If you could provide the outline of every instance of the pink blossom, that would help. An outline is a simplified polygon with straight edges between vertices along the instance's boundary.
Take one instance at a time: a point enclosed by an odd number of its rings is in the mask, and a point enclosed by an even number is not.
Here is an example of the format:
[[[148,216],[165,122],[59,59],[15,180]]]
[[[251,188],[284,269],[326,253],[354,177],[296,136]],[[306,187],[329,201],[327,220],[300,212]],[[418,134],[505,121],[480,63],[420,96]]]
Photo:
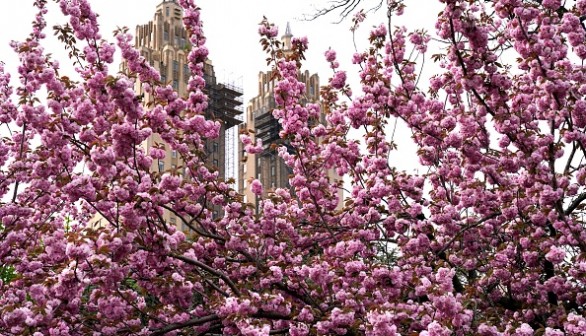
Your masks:
[[[343,71],[337,71],[334,75],[330,82],[331,86],[337,89],[342,89],[344,86],[346,82],[346,73]]]
[[[549,250],[545,256],[545,258],[555,264],[559,264],[560,263],[564,260],[566,253],[564,250],[556,246],[552,246]]]
[[[160,81],[160,74],[134,46],[134,36],[121,30],[112,44],[103,38],[89,0],[57,1],[70,26],[57,33],[77,40],[73,45],[84,57],[55,61],[45,49],[46,17],[52,9],[42,0],[36,0],[34,23],[26,40],[11,44],[21,64],[10,70],[0,63],[0,128],[7,130],[0,143],[0,334],[66,335],[73,334],[112,335],[190,334],[265,335],[288,332],[292,335],[531,335],[542,331],[547,335],[585,335],[586,322],[578,309],[586,303],[583,286],[586,264],[579,256],[583,254],[586,177],[583,155],[586,121],[586,78],[581,60],[586,57],[581,19],[586,13],[586,1],[442,1],[434,32],[396,26],[395,18],[410,4],[403,1],[386,1],[387,11],[371,12],[382,21],[364,36],[357,28],[367,12],[351,9],[353,35],[369,43],[352,56],[356,74],[344,70],[332,49],[324,53],[334,76],[320,91],[320,103],[309,103],[304,69],[308,38],[293,38],[291,52],[283,52],[277,28],[265,18],[259,28],[274,86],[272,115],[280,138],[263,145],[261,132],[241,136],[241,148],[253,157],[275,156],[286,186],[275,188],[261,185],[271,170],[261,165],[253,170],[256,178],[237,186],[210,164],[209,139],[217,138],[225,125],[210,116],[204,71],[209,52],[198,6],[191,0],[168,2],[183,9],[183,22],[190,45],[186,96]],[[119,50],[126,71],[118,73],[112,59]],[[177,167],[159,172],[159,161],[170,159]],[[424,58],[432,38],[443,47]],[[238,193],[249,181],[252,200]],[[422,167],[403,169],[404,160],[417,162]],[[77,63],[71,75],[62,61]],[[145,97],[133,90],[141,84]]]
[[[334,50],[330,49],[329,49],[325,52],[326,60],[326,61],[331,62],[335,61],[336,59],[336,52]]]
[[[542,5],[546,8],[555,10],[561,7],[561,0],[543,0]]]
[[[278,29],[276,26],[272,25],[268,26],[269,25],[260,25],[258,31],[260,35],[264,35],[270,38],[275,37],[278,35]]]
[[[263,187],[260,181],[259,181],[255,179],[251,183],[250,189],[253,193],[257,195],[261,195],[263,191]]]

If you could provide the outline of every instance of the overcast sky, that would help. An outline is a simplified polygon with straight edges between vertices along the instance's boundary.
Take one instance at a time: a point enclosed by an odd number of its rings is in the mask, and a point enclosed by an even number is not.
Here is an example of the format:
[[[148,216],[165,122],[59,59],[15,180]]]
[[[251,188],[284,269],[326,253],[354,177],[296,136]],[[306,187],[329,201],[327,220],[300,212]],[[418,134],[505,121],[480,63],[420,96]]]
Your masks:
[[[300,20],[301,16],[314,14],[317,8],[327,5],[327,1],[295,0],[288,1],[278,0],[201,0],[196,2],[202,9],[205,33],[208,37],[208,46],[211,58],[221,80],[231,78],[235,80],[241,79],[247,99],[255,95],[257,71],[265,69],[264,55],[258,43],[257,27],[264,14],[279,27],[282,33],[287,22],[291,22],[292,32],[298,36],[308,36],[310,41],[310,50],[308,54],[307,68],[311,71],[320,72],[323,82],[330,73],[322,56],[324,51],[331,47],[337,50],[340,56],[340,60],[345,67],[350,67],[349,58],[354,51],[349,19],[339,24],[331,23],[339,18],[334,14],[310,22]],[[98,14],[103,37],[111,39],[113,30],[117,27],[128,26],[133,33],[136,25],[148,22],[153,18],[155,8],[162,0],[95,0],[90,3]],[[16,56],[8,46],[9,40],[23,40],[28,34],[35,11],[32,6],[33,0],[6,1],[0,15],[0,59],[6,63],[8,69],[14,69],[16,62]],[[437,10],[432,10],[427,6],[424,8],[410,8],[408,12],[411,24],[432,29]],[[380,11],[371,15],[371,19],[358,34],[358,46],[366,47],[367,28],[385,19],[385,11]],[[53,1],[49,1],[50,10],[49,27],[66,22],[59,12],[57,6]],[[50,37],[46,49],[56,55],[62,55],[62,48]],[[376,0],[365,0],[365,5],[378,3]],[[52,35],[52,28],[48,28],[47,34]]]
[[[355,50],[350,29],[351,21],[348,19],[339,24],[332,24],[340,18],[333,14],[310,21],[299,20],[304,16],[314,14],[316,9],[328,5],[328,0],[195,0],[202,9],[205,33],[208,38],[207,44],[219,81],[233,80],[244,87],[244,96],[245,102],[257,94],[257,76],[259,71],[266,70],[265,56],[259,44],[258,25],[264,15],[280,27],[280,34],[284,32],[286,23],[290,21],[293,34],[297,36],[308,36],[310,48],[305,66],[310,71],[319,73],[323,85],[331,73],[322,54],[330,47],[337,51],[342,67],[349,71],[350,77],[358,72],[358,68],[350,64],[350,59]],[[91,2],[94,10],[100,15],[99,20],[103,37],[112,41],[112,32],[117,27],[128,26],[133,33],[136,25],[145,23],[152,19],[156,6],[163,0],[95,0]],[[13,81],[16,76],[17,57],[8,45],[11,40],[24,40],[31,30],[30,25],[36,11],[32,6],[33,0],[4,1],[0,17],[0,61],[5,61],[7,70],[13,73]],[[396,24],[407,24],[412,28],[424,28],[432,32],[439,8],[434,2],[426,2],[425,7],[422,0],[407,0],[408,6],[404,19]],[[52,25],[66,23],[54,1],[49,1],[49,27],[46,34],[50,36],[45,45],[48,52],[53,53],[65,70],[67,62],[63,48],[52,35]],[[386,12],[382,10],[369,15],[369,19],[357,33],[357,45],[359,50],[366,48],[369,28],[386,20]],[[364,7],[375,5],[380,0],[363,0]],[[117,71],[116,66],[110,71]]]

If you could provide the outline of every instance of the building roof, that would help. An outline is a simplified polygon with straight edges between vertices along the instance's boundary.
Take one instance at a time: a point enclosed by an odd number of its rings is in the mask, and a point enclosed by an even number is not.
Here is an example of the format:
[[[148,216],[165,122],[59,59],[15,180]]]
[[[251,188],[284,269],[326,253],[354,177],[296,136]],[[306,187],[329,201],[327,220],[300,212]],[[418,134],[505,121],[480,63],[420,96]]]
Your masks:
[[[286,28],[284,36],[287,37],[291,37],[293,36],[291,30],[290,24],[291,23],[287,22]]]

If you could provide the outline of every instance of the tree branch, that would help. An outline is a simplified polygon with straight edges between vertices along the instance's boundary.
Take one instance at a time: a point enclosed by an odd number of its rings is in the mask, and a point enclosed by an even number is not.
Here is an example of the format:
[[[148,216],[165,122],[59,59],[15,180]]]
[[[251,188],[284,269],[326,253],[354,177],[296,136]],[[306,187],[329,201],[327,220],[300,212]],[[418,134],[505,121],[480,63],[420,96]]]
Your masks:
[[[204,317],[200,317],[192,319],[182,323],[176,323],[170,324],[162,328],[153,330],[151,329],[153,331],[149,336],[161,336],[167,333],[172,331],[189,327],[198,326],[210,322],[215,321],[220,319],[216,314],[212,314]]]
[[[582,193],[574,200],[564,212],[565,215],[567,216],[571,214],[585,199],[586,201],[586,193]]]
[[[238,289],[234,283],[229,277],[213,268],[197,260],[192,259],[181,255],[174,254],[170,254],[169,256],[176,259],[180,260],[188,264],[194,265],[222,279],[232,290],[237,297],[241,297],[241,293]]]

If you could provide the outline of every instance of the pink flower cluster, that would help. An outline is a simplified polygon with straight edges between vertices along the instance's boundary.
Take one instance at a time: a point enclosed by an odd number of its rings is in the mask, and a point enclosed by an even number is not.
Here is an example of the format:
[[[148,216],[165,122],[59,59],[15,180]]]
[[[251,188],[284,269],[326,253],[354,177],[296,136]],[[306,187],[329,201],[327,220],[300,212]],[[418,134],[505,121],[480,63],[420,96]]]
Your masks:
[[[586,1],[444,0],[434,34],[392,25],[390,20],[371,29],[368,48],[353,55],[358,84],[351,93],[351,71],[341,70],[335,50],[326,50],[325,58],[334,73],[321,90],[320,104],[308,104],[299,70],[309,44],[307,38],[294,38],[292,52],[281,51],[277,28],[264,19],[259,29],[275,78],[275,117],[281,125],[279,155],[291,170],[290,188],[272,190],[254,178],[249,187],[259,202],[249,202],[205,163],[206,140],[218,136],[221,123],[206,119],[207,99],[202,67],[208,56],[199,9],[192,0],[179,0],[191,41],[189,95],[184,97],[158,82],[160,76],[131,45],[131,35],[119,31],[116,45],[103,41],[88,0],[61,0],[58,5],[70,24],[58,30],[68,45],[81,82],[71,80],[43,48],[48,1],[39,0],[31,35],[24,41],[11,44],[20,59],[13,88],[9,71],[0,62],[0,128],[10,130],[0,143],[0,335],[168,335],[191,334],[262,335],[279,334],[304,335],[585,335],[586,226],[584,221],[586,196],[586,122],[585,29]],[[152,168],[169,150],[175,151],[183,165],[165,173]],[[419,160],[420,167],[409,172],[396,168],[404,147]],[[246,152],[259,155],[264,151],[263,143],[244,133],[240,139]],[[108,72],[116,49],[121,52],[128,74]],[[387,21],[404,12],[404,1],[387,1]],[[154,100],[144,106],[134,90],[137,80]],[[141,143],[154,136],[158,142],[147,151]],[[430,52],[431,41],[440,41],[444,49]],[[354,17],[354,27],[365,19],[361,10]],[[423,64],[436,63],[429,79]],[[399,129],[408,131],[410,138],[400,139]]]

